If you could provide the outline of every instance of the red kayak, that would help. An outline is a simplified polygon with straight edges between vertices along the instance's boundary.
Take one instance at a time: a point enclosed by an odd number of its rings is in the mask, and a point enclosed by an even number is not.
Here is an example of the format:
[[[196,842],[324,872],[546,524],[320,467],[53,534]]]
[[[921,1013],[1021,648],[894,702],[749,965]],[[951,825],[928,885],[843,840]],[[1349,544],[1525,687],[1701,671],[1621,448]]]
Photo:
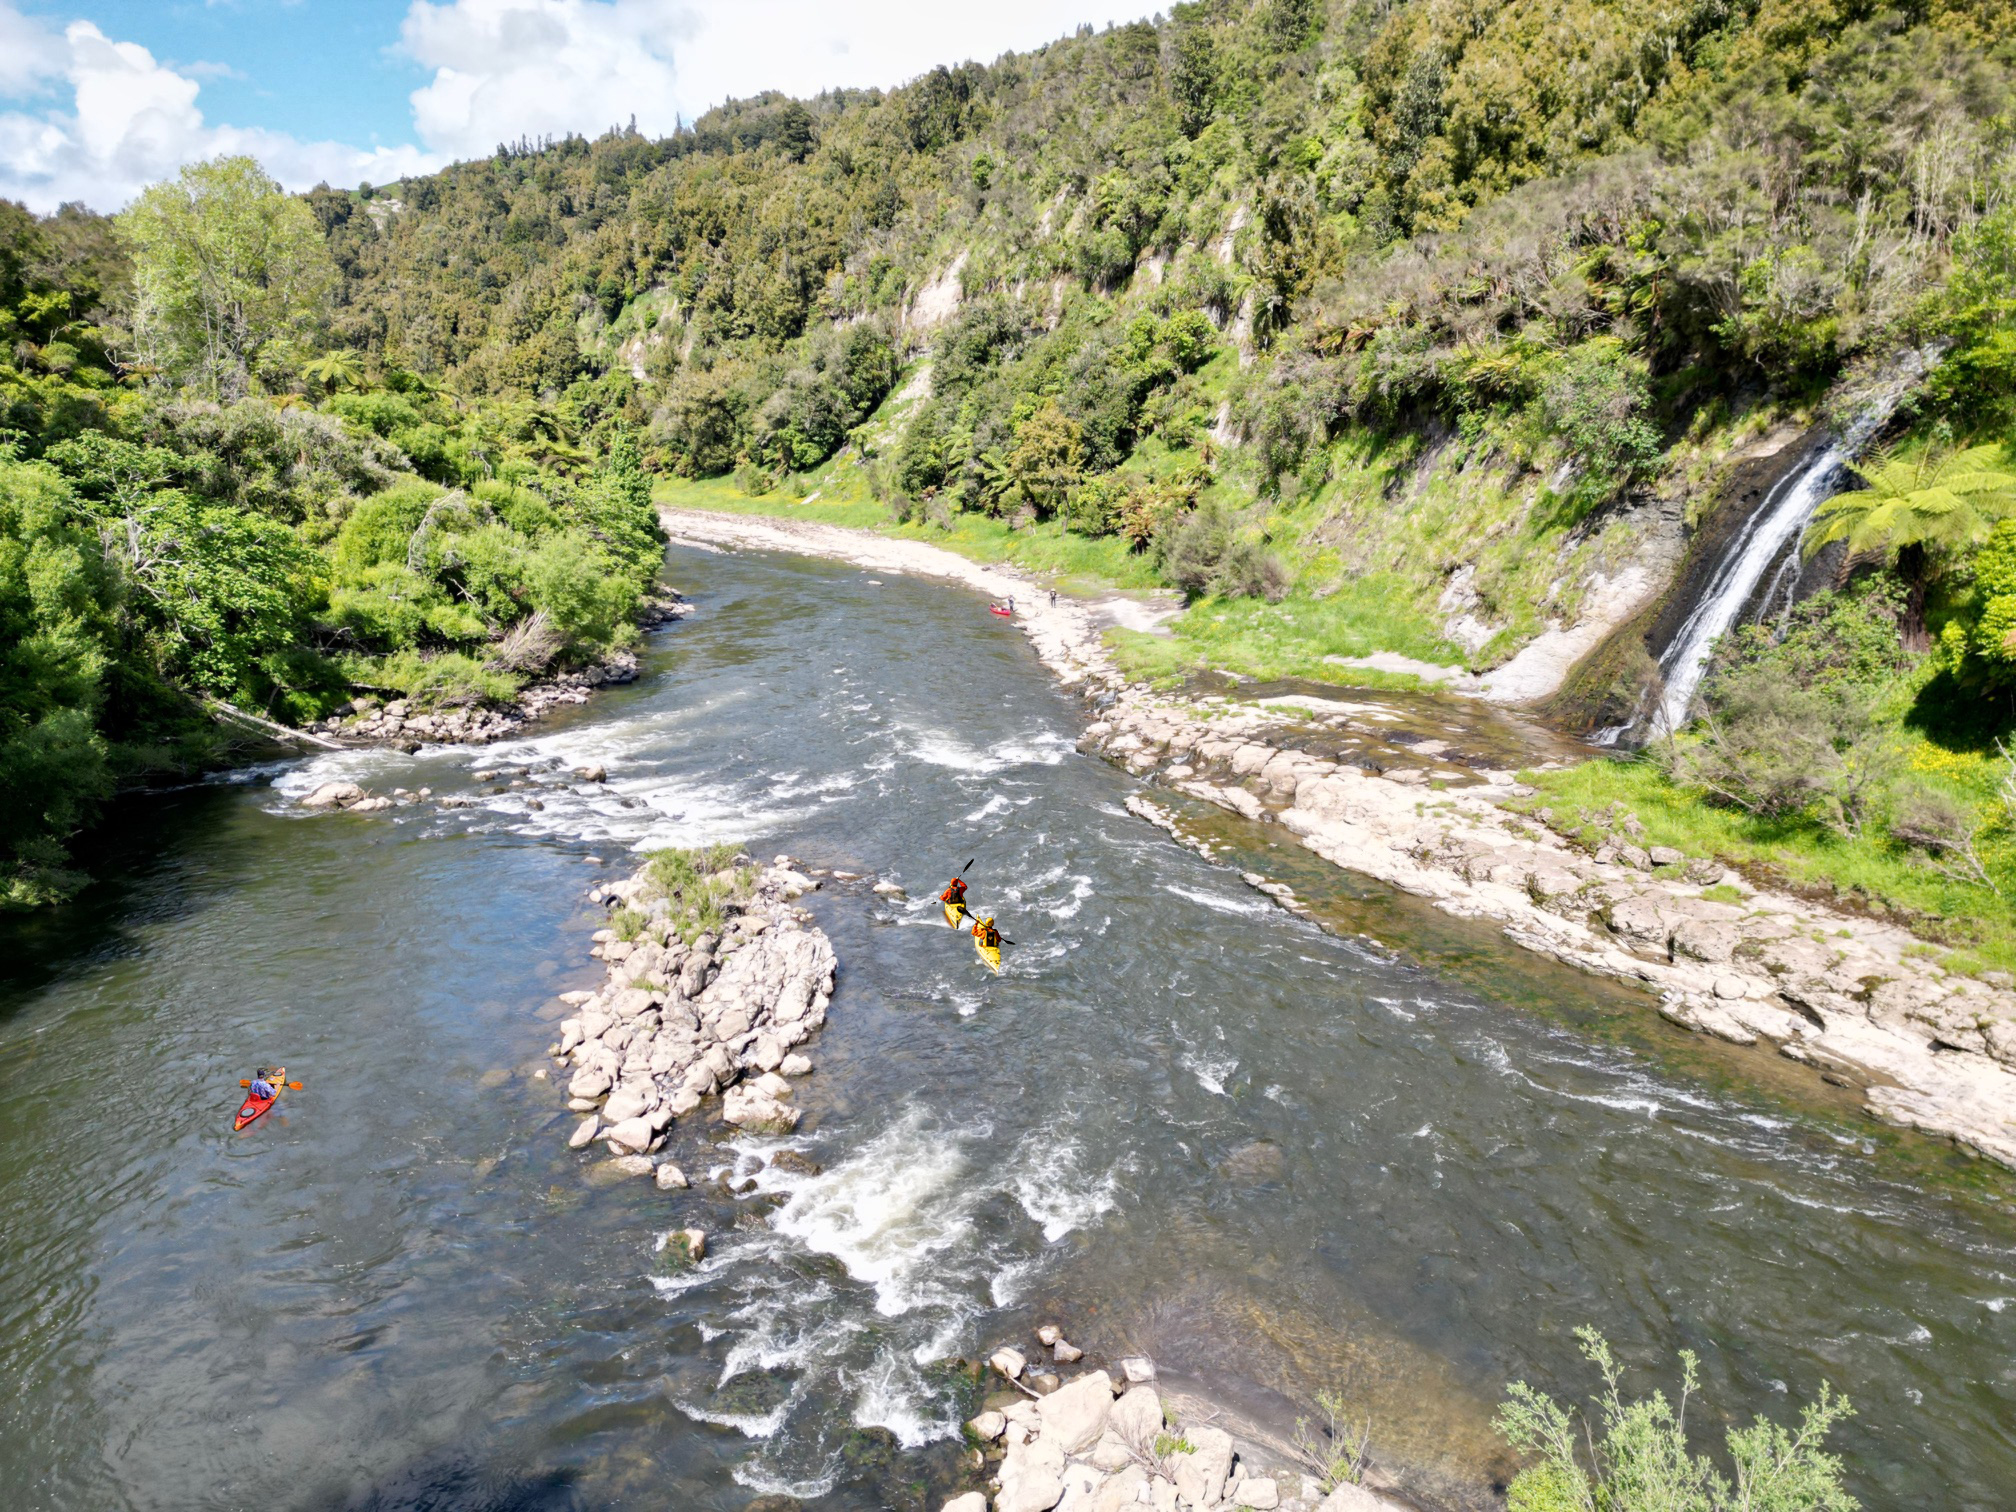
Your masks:
[[[263,1116],[277,1100],[278,1093],[284,1084],[284,1068],[271,1084],[275,1090],[271,1096],[262,1097],[249,1094],[234,1118],[234,1132],[243,1129]]]
[[[990,605],[990,613],[1003,617],[1012,618],[1012,611],[1008,608],[998,605]]]

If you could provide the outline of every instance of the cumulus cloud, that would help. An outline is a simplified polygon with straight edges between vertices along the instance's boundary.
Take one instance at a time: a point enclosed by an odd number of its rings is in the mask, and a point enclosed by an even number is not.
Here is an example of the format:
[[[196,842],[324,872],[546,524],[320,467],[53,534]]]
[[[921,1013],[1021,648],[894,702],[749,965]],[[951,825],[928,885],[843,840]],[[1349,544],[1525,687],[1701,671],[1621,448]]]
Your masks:
[[[58,32],[0,0],[0,93],[28,106],[0,111],[0,197],[14,198],[43,213],[73,199],[107,211],[123,206],[148,184],[172,175],[187,163],[223,154],[250,153],[288,187],[305,188],[321,181],[353,184],[366,179],[387,180],[439,166],[438,157],[410,146],[364,149],[333,142],[303,142],[282,132],[208,124],[197,104],[200,82],[161,63],[144,46],[111,40],[92,22],[77,20]]]
[[[401,50],[434,73],[432,81],[411,95],[416,131],[429,148],[458,158],[486,154],[502,141],[575,131],[593,134],[635,116],[640,130],[656,136],[672,131],[677,113],[673,45],[691,33],[691,17],[685,4],[672,0],[414,0],[401,29]]]
[[[393,49],[429,73],[410,99],[415,145],[365,148],[333,141],[305,141],[281,131],[208,123],[198,102],[202,79],[226,75],[225,64],[165,64],[143,46],[110,38],[94,23],[80,19],[61,29],[21,11],[17,0],[0,0],[0,194],[45,211],[68,199],[111,211],[189,162],[225,153],[250,153],[288,187],[387,181],[490,152],[498,142],[575,132],[593,135],[634,118],[642,131],[659,136],[725,98],[774,89],[805,95],[833,86],[890,86],[944,63],[1036,46],[1085,22],[1100,24],[1145,13],[1147,0],[1024,0],[1012,7],[957,6],[938,0],[409,0]]]

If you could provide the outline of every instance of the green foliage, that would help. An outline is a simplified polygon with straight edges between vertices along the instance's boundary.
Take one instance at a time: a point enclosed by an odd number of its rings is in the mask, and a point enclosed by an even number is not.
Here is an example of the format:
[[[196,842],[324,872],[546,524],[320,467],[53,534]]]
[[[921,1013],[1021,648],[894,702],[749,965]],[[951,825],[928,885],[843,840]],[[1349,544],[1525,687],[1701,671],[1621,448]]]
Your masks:
[[[318,226],[305,203],[286,194],[250,157],[226,157],[185,167],[175,181],[154,185],[119,217],[120,230],[134,252],[135,337],[164,376],[227,399],[241,397],[268,360],[282,365],[313,336],[336,276]]]
[[[1656,1388],[1649,1397],[1626,1401],[1620,1386],[1621,1373],[1609,1345],[1593,1328],[1577,1329],[1584,1356],[1599,1369],[1604,1384],[1586,1440],[1577,1432],[1576,1415],[1522,1381],[1512,1384],[1495,1426],[1516,1451],[1538,1457],[1538,1463],[1520,1472],[1508,1490],[1508,1506],[1520,1512],[1852,1512],[1860,1504],[1841,1487],[1842,1462],[1823,1448],[1828,1433],[1853,1410],[1823,1382],[1818,1400],[1807,1404],[1792,1432],[1759,1416],[1751,1426],[1730,1429],[1725,1439],[1734,1482],[1710,1457],[1690,1452],[1685,1416],[1699,1385],[1697,1356],[1682,1350],[1682,1393],[1676,1405]]]
[[[18,462],[8,449],[0,448],[0,789],[9,795],[0,808],[0,908],[31,905],[63,896],[79,879],[65,869],[65,842],[111,791],[109,747],[97,727],[115,654],[115,588],[90,533],[77,516],[71,491],[51,467]]]
[[[1869,481],[1866,488],[1839,493],[1821,505],[1803,540],[1808,556],[1830,542],[1841,541],[1856,555],[1878,554],[1893,561],[1900,550],[1914,546],[1944,560],[1985,541],[2000,518],[2016,508],[2016,476],[1999,445],[1983,445],[1943,455],[1927,450],[1910,462],[1893,453],[1881,454],[1859,469]]]

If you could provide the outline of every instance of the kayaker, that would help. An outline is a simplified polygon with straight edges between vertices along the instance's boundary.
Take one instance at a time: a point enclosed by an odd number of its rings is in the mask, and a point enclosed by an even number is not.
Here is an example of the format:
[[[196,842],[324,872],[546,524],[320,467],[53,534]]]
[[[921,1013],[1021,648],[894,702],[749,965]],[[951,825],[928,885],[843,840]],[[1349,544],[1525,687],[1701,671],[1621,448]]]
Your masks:
[[[1002,943],[1002,938],[996,926],[993,917],[974,923],[972,930],[974,937],[984,946],[991,949],[998,949]]]
[[[967,885],[962,878],[955,876],[940,897],[941,902],[948,905],[964,908],[967,889]]]
[[[276,1089],[268,1077],[279,1074],[271,1072],[266,1068],[258,1068],[250,1084],[250,1097],[260,1099],[269,1100],[278,1095]]]

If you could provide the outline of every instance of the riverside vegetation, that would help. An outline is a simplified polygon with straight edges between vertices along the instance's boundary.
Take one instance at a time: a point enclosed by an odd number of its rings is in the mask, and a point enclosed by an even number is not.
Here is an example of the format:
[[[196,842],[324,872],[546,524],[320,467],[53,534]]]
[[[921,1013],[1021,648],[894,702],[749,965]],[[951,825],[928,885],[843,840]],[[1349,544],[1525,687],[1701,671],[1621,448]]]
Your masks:
[[[1995,753],[2010,714],[2004,594],[2009,429],[2016,419],[2015,95],[2007,0],[1496,5],[1212,0],[1019,55],[934,70],[900,89],[733,101],[672,136],[521,141],[427,178],[279,198],[248,163],[209,166],[110,221],[78,212],[8,220],[9,402],[16,463],[19,551],[92,558],[99,583],[13,591],[27,671],[4,736],[30,801],[7,834],[10,897],[60,893],[63,841],[117,777],[191,762],[214,734],[185,717],[191,691],[294,722],[379,690],[465,703],[501,697],[542,658],[582,658],[622,635],[624,600],[654,551],[639,467],[674,501],[795,509],[845,523],[883,522],[1059,572],[1180,587],[1190,604],[1167,637],[1115,636],[1129,669],[1165,680],[1201,667],[1376,685],[1408,674],[1348,664],[1378,651],[1486,670],[1671,564],[1732,464],[1825,413],[1830,392],[1915,347],[1942,354],[1884,438],[1892,505],[1822,522],[1852,548],[1842,574],[1898,584],[1895,665],[1838,679],[1832,754],[1882,753],[1854,800],[1776,783],[1762,805],[1701,777],[1772,749],[1755,676],[1713,679],[1702,702],[1720,720],[1632,766],[1578,777],[1588,797],[1782,850],[1795,879],[1861,890],[1927,924],[1967,962],[1996,962],[2016,856]],[[197,598],[160,588],[131,500],[176,492],[204,517]],[[222,293],[190,278],[196,224],[235,249]],[[1964,518],[1932,522],[1963,473]]]

